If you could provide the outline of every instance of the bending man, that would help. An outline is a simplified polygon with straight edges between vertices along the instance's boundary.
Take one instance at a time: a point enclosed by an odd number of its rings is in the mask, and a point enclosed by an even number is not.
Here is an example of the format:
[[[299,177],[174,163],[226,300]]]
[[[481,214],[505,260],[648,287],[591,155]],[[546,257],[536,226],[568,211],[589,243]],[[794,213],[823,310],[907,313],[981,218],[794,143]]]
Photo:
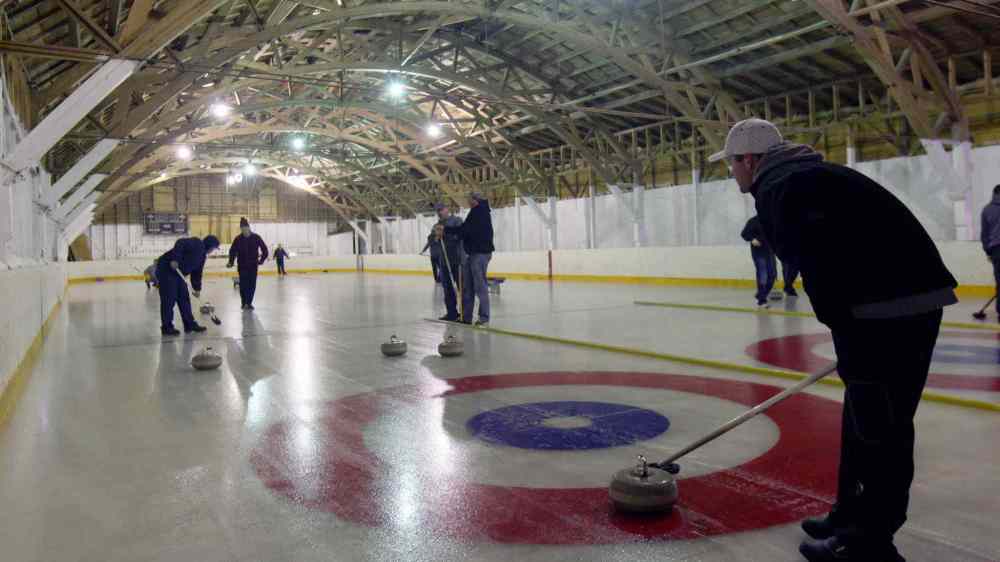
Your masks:
[[[185,333],[203,332],[207,329],[196,322],[193,315],[187,284],[182,277],[189,274],[192,289],[196,298],[201,294],[203,270],[207,255],[220,246],[217,236],[209,235],[202,239],[196,238],[183,238],[178,240],[172,249],[163,254],[157,261],[156,278],[159,284],[159,293],[161,308],[161,333],[167,337],[181,334],[173,326],[173,310],[175,303],[180,311]]]

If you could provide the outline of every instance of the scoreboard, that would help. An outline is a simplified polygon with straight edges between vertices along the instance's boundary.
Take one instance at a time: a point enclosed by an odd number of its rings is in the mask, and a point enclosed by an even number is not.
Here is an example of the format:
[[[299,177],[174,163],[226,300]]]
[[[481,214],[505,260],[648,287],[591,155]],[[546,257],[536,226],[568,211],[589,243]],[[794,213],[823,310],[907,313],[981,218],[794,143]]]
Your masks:
[[[153,235],[160,234],[188,234],[188,215],[179,213],[146,213],[144,219],[145,233]]]

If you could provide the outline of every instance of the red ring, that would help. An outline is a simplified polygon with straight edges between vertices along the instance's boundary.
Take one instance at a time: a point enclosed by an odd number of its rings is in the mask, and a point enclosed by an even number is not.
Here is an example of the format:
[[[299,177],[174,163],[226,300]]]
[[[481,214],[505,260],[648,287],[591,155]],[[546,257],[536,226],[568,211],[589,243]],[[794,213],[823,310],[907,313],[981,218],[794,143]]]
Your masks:
[[[457,539],[529,544],[607,544],[649,539],[687,539],[760,529],[789,523],[827,511],[834,497],[839,448],[840,403],[814,395],[800,393],[773,407],[767,414],[781,429],[777,443],[765,453],[741,465],[726,470],[679,480],[680,502],[671,515],[651,518],[619,515],[610,508],[607,488],[544,489],[490,485],[466,481],[454,475],[432,477],[411,492],[410,506],[418,506],[405,522],[392,503],[403,493],[393,472],[404,469],[386,464],[364,446],[363,428],[380,414],[380,409],[400,401],[409,403],[456,394],[514,387],[560,385],[626,386],[667,389],[702,394],[752,406],[774,395],[779,388],[750,382],[656,373],[594,372],[549,372],[464,377],[445,381],[451,389],[399,386],[331,401],[310,426],[299,420],[280,421],[269,428],[251,455],[251,463],[267,488],[305,507],[326,511],[362,525],[416,528],[429,536],[446,535]],[[298,431],[313,432],[308,459],[288,449]]]
[[[761,362],[782,368],[805,372],[813,372],[828,365],[831,360],[812,352],[815,346],[831,342],[833,336],[829,333],[790,335],[763,340],[749,346],[745,350],[747,354]],[[942,373],[929,373],[926,387],[959,390],[1000,391],[1000,377]],[[941,332],[940,337],[953,337],[1000,340],[1000,334],[975,332]]]

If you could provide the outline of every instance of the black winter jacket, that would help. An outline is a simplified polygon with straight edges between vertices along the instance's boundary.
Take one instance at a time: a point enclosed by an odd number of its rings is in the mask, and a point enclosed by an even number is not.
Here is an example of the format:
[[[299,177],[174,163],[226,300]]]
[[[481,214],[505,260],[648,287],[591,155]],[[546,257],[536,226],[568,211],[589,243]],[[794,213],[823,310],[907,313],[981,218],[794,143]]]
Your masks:
[[[268,248],[261,238],[257,233],[251,232],[250,236],[237,235],[231,245],[229,255],[229,265],[231,266],[235,260],[238,262],[238,269],[242,271],[256,271],[259,265],[264,263],[268,256]]]
[[[761,243],[761,247],[755,247],[751,245],[751,251],[753,255],[761,254],[765,254],[770,252],[766,237],[758,217],[756,216],[749,219],[741,233],[741,237],[748,243],[755,239]]]
[[[896,197],[870,178],[850,168],[821,161],[821,157],[807,148],[790,145],[784,148],[777,147],[765,155],[751,189],[765,237],[778,258],[801,269],[804,286],[819,320],[831,328],[856,319],[889,318],[929,312],[957,302],[953,290],[958,284],[944,264],[936,245],[916,218]]]
[[[466,254],[483,254],[495,252],[493,241],[494,234],[488,201],[481,201],[478,205],[470,210],[464,222],[459,226],[445,226],[446,234],[457,234],[462,240]]]

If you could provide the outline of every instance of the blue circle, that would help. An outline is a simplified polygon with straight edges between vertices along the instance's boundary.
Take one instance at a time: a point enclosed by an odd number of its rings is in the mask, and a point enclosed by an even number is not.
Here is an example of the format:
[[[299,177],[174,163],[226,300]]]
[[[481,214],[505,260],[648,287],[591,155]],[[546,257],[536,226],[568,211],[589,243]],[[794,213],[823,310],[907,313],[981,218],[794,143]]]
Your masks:
[[[496,409],[481,413],[468,420],[467,427],[474,436],[485,441],[524,449],[545,450],[585,450],[621,446],[655,437],[667,431],[670,424],[669,419],[654,411],[633,406],[599,402],[569,401],[556,401],[515,405]],[[576,418],[582,427],[559,428],[557,418]]]
[[[1000,364],[1000,348],[969,345],[947,344],[939,344],[936,345],[933,357],[933,362],[952,363],[959,363],[989,365]]]

